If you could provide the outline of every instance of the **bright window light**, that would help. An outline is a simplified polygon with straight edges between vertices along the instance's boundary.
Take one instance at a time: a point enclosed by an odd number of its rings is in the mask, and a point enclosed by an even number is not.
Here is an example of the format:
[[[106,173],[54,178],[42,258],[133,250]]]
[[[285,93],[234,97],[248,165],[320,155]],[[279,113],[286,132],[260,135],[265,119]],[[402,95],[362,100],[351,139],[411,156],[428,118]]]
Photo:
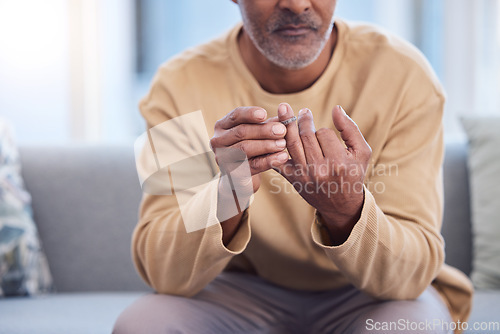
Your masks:
[[[497,10],[497,21],[496,19],[497,27],[497,38],[499,49],[500,47],[500,4],[498,3],[496,4]]]
[[[0,0],[0,62],[12,69],[21,69],[28,70],[34,68],[39,68],[54,61],[54,56],[62,46],[61,42],[66,36],[64,29],[65,27],[64,4],[65,0],[46,0],[42,1],[36,0]]]

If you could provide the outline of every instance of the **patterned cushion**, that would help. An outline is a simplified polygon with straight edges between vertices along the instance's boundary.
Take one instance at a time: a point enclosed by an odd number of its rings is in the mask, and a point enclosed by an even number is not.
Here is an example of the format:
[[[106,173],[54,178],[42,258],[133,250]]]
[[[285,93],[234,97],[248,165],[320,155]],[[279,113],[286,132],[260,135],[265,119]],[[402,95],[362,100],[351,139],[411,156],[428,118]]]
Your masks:
[[[31,201],[30,196],[24,188],[20,172],[20,164],[17,150],[6,122],[0,119],[0,297],[27,295],[32,295],[52,291],[52,281],[46,257],[42,251],[40,240],[38,239],[36,226],[32,218],[30,205]]]

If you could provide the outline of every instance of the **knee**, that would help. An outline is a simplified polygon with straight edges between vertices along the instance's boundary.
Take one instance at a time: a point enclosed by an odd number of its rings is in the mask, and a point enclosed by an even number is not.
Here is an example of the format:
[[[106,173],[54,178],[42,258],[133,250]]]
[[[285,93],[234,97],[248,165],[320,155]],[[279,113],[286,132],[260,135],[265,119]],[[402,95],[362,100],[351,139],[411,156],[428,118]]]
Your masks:
[[[454,333],[451,329],[453,324],[448,309],[436,294],[426,291],[423,295],[415,300],[399,301],[386,301],[374,304],[361,314],[357,321],[355,333],[425,333],[433,333],[437,334],[448,333]]]
[[[115,322],[112,333],[115,334],[138,333],[144,330],[143,326],[150,320],[147,314],[148,305],[151,303],[152,295],[147,295],[142,297],[135,301],[124,310],[119,316]]]
[[[182,330],[182,323],[186,321],[186,317],[189,317],[189,312],[181,312],[186,309],[185,303],[189,301],[185,298],[173,296],[151,294],[140,298],[130,305],[120,314],[115,323],[113,329],[113,334],[162,333],[182,333],[186,331]]]

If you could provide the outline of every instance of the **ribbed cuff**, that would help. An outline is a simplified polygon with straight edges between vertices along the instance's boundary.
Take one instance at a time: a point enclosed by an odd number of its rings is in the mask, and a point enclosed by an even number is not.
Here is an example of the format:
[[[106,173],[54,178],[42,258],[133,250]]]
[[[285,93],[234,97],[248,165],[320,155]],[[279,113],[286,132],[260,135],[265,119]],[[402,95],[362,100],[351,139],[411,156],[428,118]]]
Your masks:
[[[242,253],[246,248],[251,238],[251,230],[249,220],[249,210],[245,210],[241,219],[242,220],[236,232],[231,240],[227,246],[224,246],[228,252],[234,255]],[[221,231],[220,238],[222,245],[222,228],[220,224],[219,225]]]
[[[240,224],[231,240],[227,246],[225,246],[222,240],[223,234],[221,223],[217,217],[218,199],[219,201],[218,192],[218,184],[215,183],[210,195],[212,199],[209,217],[209,221],[212,221],[215,228],[214,235],[210,236],[218,239],[218,242],[224,251],[232,255],[236,255],[242,253],[246,249],[251,237],[251,231],[249,221],[249,211],[247,208],[243,213]],[[251,195],[249,202],[249,206],[254,201],[254,195]]]
[[[314,221],[311,227],[311,233],[313,241],[320,247],[330,252],[333,252],[338,255],[348,251],[352,247],[357,244],[360,239],[370,225],[376,225],[376,221],[377,217],[375,200],[373,196],[366,187],[364,187],[365,199],[364,197],[363,207],[360,218],[354,226],[348,238],[343,244],[336,246],[330,246],[331,242],[327,234],[322,231],[324,224],[322,217],[316,212]]]

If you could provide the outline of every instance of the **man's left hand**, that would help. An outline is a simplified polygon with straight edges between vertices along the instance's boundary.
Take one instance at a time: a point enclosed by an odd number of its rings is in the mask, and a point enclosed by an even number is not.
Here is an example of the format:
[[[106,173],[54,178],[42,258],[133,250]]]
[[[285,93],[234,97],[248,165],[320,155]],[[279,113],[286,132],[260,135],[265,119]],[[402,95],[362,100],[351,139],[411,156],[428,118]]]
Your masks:
[[[367,167],[371,157],[371,149],[356,124],[344,111],[340,106],[336,106],[332,112],[334,126],[339,131],[342,141],[337,136],[334,130],[325,128],[315,130],[312,112],[306,108],[299,112],[298,121],[287,124],[287,133],[285,137],[289,154],[291,158],[287,163],[275,169],[289,181],[303,198],[318,211],[328,231],[332,245],[339,245],[346,241],[356,223],[360,217],[364,200],[364,191],[363,184]],[[284,121],[293,117],[294,113],[291,107],[285,103],[281,103],[278,110],[279,121]]]

